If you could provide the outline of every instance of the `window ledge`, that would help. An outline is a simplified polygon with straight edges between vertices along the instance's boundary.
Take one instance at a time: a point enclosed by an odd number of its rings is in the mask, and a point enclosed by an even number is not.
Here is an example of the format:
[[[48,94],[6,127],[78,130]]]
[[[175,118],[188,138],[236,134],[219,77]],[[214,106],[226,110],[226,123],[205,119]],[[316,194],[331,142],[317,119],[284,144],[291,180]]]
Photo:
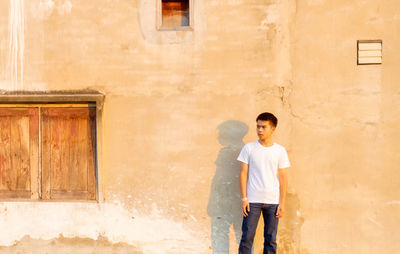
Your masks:
[[[105,95],[99,92],[95,91],[52,91],[46,92],[38,91],[34,91],[14,92],[16,91],[8,92],[0,91],[0,103],[6,104],[7,103],[78,103],[86,103],[95,102],[98,109],[101,110],[103,106]]]
[[[191,27],[170,27],[172,28],[166,27],[161,27],[157,29],[159,30],[157,31],[192,31],[195,30]]]

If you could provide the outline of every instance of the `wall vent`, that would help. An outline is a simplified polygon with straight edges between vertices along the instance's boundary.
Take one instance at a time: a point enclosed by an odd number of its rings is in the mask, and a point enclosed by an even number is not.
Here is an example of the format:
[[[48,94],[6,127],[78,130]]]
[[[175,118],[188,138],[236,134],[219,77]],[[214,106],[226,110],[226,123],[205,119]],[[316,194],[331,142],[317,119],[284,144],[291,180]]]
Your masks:
[[[381,64],[382,62],[382,40],[358,40],[357,43],[357,64],[360,65]]]

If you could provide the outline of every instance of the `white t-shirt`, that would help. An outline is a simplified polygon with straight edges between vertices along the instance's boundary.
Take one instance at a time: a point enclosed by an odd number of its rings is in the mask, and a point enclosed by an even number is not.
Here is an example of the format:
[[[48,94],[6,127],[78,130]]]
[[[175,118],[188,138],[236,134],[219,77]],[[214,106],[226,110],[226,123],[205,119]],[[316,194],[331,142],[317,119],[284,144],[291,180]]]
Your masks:
[[[243,147],[237,159],[237,160],[245,163],[249,165],[249,173],[247,185],[247,197],[250,203],[279,204],[279,181],[277,173],[278,168],[285,168],[290,167],[290,164],[286,150],[284,147],[274,142],[273,146],[266,147],[260,144],[258,140],[247,144]]]

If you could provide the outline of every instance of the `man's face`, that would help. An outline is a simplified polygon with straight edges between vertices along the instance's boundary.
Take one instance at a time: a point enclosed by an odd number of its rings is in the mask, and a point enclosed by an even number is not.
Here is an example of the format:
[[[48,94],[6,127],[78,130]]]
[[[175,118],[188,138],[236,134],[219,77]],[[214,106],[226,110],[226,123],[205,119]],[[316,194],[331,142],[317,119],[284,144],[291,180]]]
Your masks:
[[[275,129],[269,121],[258,120],[257,123],[257,133],[258,137],[262,140],[264,140],[272,136],[272,132],[273,133]]]

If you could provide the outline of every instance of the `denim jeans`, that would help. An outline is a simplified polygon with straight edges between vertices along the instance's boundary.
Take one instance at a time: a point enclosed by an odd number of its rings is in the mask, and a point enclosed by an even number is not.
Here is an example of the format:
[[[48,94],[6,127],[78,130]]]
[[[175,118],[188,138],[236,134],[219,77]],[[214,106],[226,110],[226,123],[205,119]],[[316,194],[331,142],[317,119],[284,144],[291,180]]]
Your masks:
[[[264,220],[264,249],[263,254],[276,254],[276,238],[278,223],[279,219],[275,217],[278,205],[276,204],[250,203],[250,210],[247,217],[243,217],[242,230],[242,237],[240,243],[239,250],[239,254],[251,254],[253,243],[254,238],[256,231],[257,226],[261,212]]]

